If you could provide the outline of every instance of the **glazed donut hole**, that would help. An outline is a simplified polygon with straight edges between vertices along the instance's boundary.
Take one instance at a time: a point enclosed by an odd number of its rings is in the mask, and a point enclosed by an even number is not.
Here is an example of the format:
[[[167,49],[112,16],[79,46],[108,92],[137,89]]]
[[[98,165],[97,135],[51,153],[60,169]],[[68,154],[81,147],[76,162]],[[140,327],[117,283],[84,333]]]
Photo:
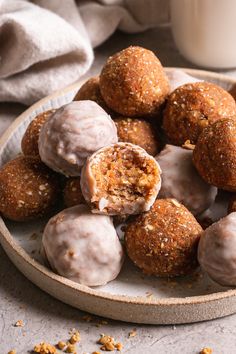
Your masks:
[[[105,215],[93,215],[86,205],[79,205],[64,210],[59,213],[50,219],[44,230],[42,241],[43,249],[47,260],[54,271],[61,275],[81,284],[89,286],[95,286],[104,285],[117,277],[122,267],[124,256],[124,252],[110,217]]]
[[[141,148],[135,145],[127,143],[118,143],[101,149],[89,158],[82,171],[81,180],[81,186],[84,197],[91,205],[93,212],[103,213],[112,215],[127,214],[136,214],[148,210],[153,203],[159,191],[161,182],[160,173],[160,169],[154,158],[149,155]]]
[[[227,286],[236,286],[236,265],[235,261],[236,243],[236,213],[233,212],[213,224],[204,231],[200,240],[198,250],[198,259],[201,266],[204,270],[213,280],[222,285]]]
[[[141,147],[148,153],[154,157],[160,150],[162,145],[159,137],[155,128],[152,123],[142,119],[134,118],[119,117],[114,119],[117,128],[118,142],[128,142],[137,145]]]
[[[198,138],[204,128],[222,118],[229,118],[236,119],[236,103],[230,94],[222,88],[214,84],[206,82],[197,82],[195,83],[190,83],[179,87],[171,93],[167,100],[166,108],[165,108],[163,116],[163,128],[169,142],[175,145],[183,145],[188,139],[192,144],[196,144]]]

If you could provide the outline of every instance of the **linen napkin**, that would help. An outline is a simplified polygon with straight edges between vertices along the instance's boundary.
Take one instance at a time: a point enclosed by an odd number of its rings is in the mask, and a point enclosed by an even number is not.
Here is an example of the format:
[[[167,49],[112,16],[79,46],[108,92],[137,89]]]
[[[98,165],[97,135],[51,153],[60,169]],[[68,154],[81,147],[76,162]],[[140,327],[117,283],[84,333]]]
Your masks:
[[[167,21],[168,15],[168,0],[115,0],[85,1],[66,0],[62,1],[54,0],[0,0],[0,101],[10,101],[19,102],[29,105],[54,91],[64,87],[69,84],[77,81],[91,66],[93,59],[93,47],[97,46],[106,40],[117,28],[126,32],[139,32]]]

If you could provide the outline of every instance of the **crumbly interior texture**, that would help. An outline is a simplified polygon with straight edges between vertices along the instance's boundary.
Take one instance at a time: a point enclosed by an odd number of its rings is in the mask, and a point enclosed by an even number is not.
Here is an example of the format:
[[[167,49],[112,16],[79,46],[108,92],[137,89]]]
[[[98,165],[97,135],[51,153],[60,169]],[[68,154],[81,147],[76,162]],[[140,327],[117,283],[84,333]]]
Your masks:
[[[99,201],[102,197],[117,204],[122,203],[123,200],[128,201],[134,201],[140,198],[148,199],[153,192],[153,188],[158,180],[160,179],[158,171],[154,161],[150,160],[145,157],[141,156],[136,151],[128,149],[124,147],[119,147],[111,150],[109,154],[103,154],[100,158],[99,163],[94,163],[91,168],[97,184],[97,192],[92,201]]]

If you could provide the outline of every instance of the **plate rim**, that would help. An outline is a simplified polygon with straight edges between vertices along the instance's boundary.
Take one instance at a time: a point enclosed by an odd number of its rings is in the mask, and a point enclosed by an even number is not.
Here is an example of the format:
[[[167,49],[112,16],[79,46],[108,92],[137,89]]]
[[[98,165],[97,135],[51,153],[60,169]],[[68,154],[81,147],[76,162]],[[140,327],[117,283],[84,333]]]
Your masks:
[[[148,306],[169,307],[178,305],[203,304],[220,300],[236,296],[236,289],[229,289],[225,291],[216,292],[209,294],[175,298],[176,297],[159,298],[152,297],[148,298],[144,295],[140,296],[117,295],[101,290],[94,289],[70,280],[55,273],[32,258],[16,241],[8,229],[2,217],[0,217],[0,242],[5,250],[6,251],[4,243],[12,249],[14,253],[21,257],[27,266],[34,268],[48,278],[61,285],[65,286],[89,296],[117,302]],[[0,138],[0,154],[2,149],[2,148],[12,133],[24,120],[32,112],[39,106],[61,95],[63,95],[81,86],[87,79],[83,79],[72,84],[49,95],[38,101],[28,108],[21,114],[17,117]],[[181,70],[191,75],[203,78],[207,76],[215,79],[217,78],[222,82],[236,84],[236,79],[223,74],[216,73],[211,71],[185,68],[166,67],[164,71],[169,72],[175,70]]]

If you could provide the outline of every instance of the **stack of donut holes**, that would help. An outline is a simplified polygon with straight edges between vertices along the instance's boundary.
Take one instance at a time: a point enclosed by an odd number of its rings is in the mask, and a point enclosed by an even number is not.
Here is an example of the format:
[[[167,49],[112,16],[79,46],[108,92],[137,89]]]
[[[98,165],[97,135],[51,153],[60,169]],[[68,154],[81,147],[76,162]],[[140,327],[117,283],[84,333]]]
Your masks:
[[[236,102],[231,94],[213,83],[197,80],[185,74],[180,86],[176,82],[174,90],[157,56],[152,51],[136,46],[131,46],[109,57],[99,76],[90,78],[80,88],[72,102],[57,109],[42,112],[33,119],[25,131],[21,144],[22,153],[4,165],[0,171],[0,210],[4,218],[21,222],[47,217],[48,221],[42,237],[43,254],[54,272],[87,286],[103,285],[116,278],[122,267],[125,253],[143,273],[165,278],[183,276],[193,273],[200,266],[214,280],[222,285],[236,286],[236,265],[235,261],[236,243]],[[205,228],[202,216],[214,204],[216,196],[220,190],[226,191],[229,199],[228,215]],[[124,240],[119,239],[114,224],[124,223]]]

